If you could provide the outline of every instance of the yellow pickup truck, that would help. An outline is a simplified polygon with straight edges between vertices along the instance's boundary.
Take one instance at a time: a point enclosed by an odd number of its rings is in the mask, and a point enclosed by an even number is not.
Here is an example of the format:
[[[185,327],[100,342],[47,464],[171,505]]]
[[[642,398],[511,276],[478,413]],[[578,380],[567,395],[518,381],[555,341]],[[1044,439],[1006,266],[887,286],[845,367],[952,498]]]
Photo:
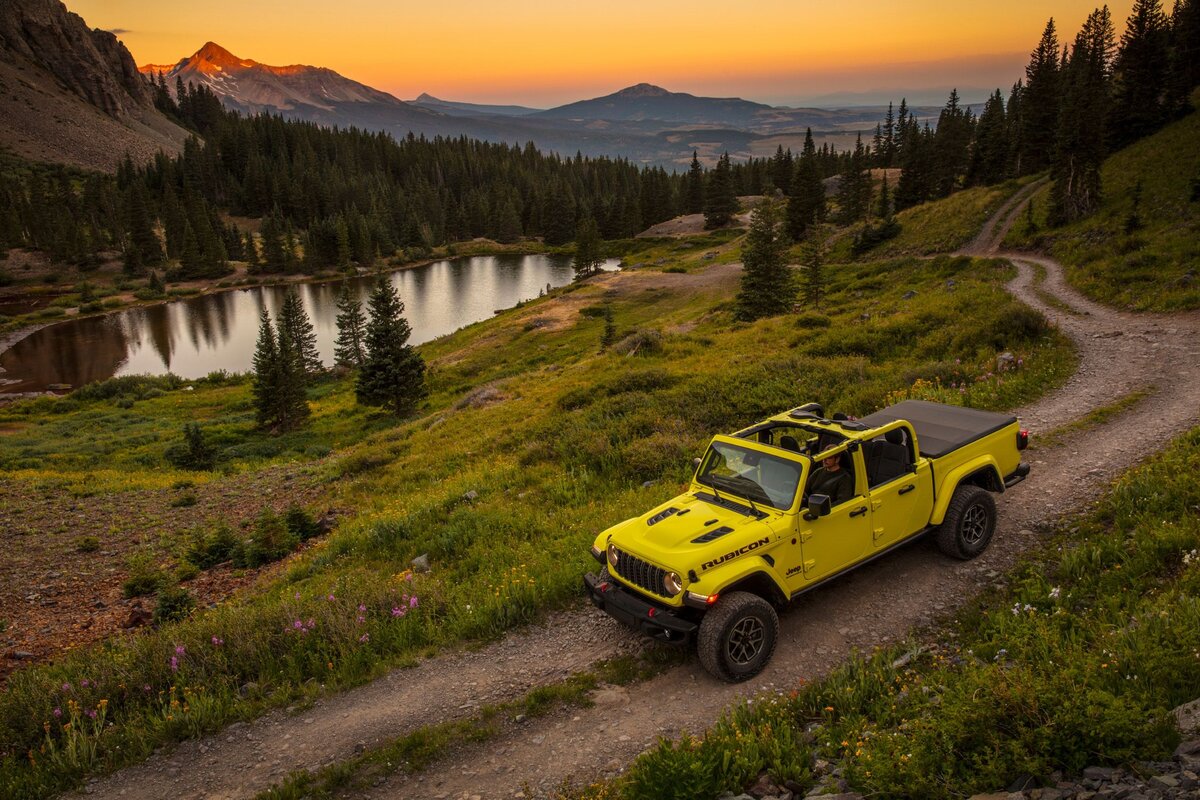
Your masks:
[[[772,655],[778,635],[777,609],[812,588],[926,533],[933,533],[941,550],[953,558],[971,559],[985,550],[995,530],[996,508],[992,493],[1001,493],[1027,477],[1029,466],[1019,458],[1029,439],[1014,416],[911,399],[856,420],[835,413],[828,420],[819,404],[804,405],[729,435],[714,436],[686,492],[638,517],[624,521],[599,534],[591,549],[601,568],[583,578],[591,602],[615,618],[659,640],[680,645],[695,641],[702,665],[717,678],[735,683],[760,673]]]

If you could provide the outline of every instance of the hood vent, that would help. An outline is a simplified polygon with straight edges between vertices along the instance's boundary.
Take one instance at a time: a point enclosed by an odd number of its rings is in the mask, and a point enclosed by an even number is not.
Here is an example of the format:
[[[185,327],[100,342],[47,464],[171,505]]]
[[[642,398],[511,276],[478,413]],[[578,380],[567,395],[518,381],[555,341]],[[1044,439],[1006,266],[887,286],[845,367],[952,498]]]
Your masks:
[[[675,507],[670,507],[662,511],[649,518],[647,521],[647,526],[652,526],[673,515],[680,511]]]
[[[729,533],[733,532],[732,528],[727,526],[723,526],[707,532],[691,541],[697,544],[705,544],[713,541]]]

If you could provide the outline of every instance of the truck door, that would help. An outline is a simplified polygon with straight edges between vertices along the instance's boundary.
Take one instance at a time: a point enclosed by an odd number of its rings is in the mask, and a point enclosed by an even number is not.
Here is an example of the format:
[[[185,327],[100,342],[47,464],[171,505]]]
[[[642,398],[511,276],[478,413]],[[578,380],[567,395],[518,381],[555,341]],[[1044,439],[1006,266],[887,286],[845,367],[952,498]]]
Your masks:
[[[867,470],[871,522],[872,550],[885,548],[925,528],[928,523],[933,504],[933,492],[931,466],[927,459],[916,457],[913,437],[907,427],[899,427],[864,445],[864,458]]]
[[[795,592],[816,581],[836,573],[852,565],[867,555],[872,548],[871,515],[861,468],[861,459],[858,453],[852,455],[846,452],[844,460],[855,480],[855,494],[850,500],[833,507],[830,514],[810,521],[803,518],[803,508],[797,519],[801,563],[790,568],[787,576],[790,590]]]

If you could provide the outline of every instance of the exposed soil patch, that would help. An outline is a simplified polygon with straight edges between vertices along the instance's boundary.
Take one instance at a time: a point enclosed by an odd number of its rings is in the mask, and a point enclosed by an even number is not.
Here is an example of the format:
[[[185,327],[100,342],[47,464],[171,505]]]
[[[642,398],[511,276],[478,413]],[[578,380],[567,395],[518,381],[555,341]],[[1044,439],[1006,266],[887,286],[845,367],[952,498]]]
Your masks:
[[[1049,274],[1046,289],[1066,304],[1089,313],[1076,316],[1045,305],[1033,290],[1032,256],[1017,255],[1019,274],[1008,289],[1062,327],[1079,344],[1080,373],[1061,391],[1018,411],[1035,432],[1061,426],[1133,387],[1154,383],[1163,389],[1114,420],[1035,453],[1032,478],[999,499],[1000,525],[990,550],[971,563],[943,557],[930,540],[920,541],[802,598],[781,616],[781,641],[770,667],[751,683],[731,687],[709,678],[695,659],[644,683],[597,693],[595,710],[560,714],[508,727],[500,738],[452,753],[419,776],[395,775],[368,793],[376,798],[502,798],[545,795],[567,779],[582,782],[613,774],[660,737],[702,732],[730,703],[761,691],[785,691],[828,672],[854,652],[902,639],[913,629],[953,613],[965,599],[994,583],[1062,516],[1079,510],[1102,492],[1119,472],[1137,463],[1159,444],[1200,423],[1194,386],[1200,385],[1200,314],[1158,316],[1128,315],[1088,303],[1066,286],[1058,263],[1038,258]],[[98,797],[250,797],[296,769],[314,769],[432,722],[468,717],[482,703],[514,699],[532,686],[551,681],[602,659],[636,652],[647,643],[582,603],[545,625],[516,632],[477,651],[449,653],[356,690],[323,699],[312,708],[291,716],[280,711],[202,741],[188,742],[88,787]],[[1005,224],[1022,210],[1019,198],[990,220],[981,252],[993,252]]]
[[[312,503],[320,492],[312,471],[289,466],[269,469],[248,478],[241,476],[200,484],[186,490],[195,496],[195,506],[172,507],[180,492],[172,490],[145,490],[93,498],[76,498],[63,488],[8,479],[0,480],[0,583],[0,656],[0,682],[22,665],[51,660],[71,649],[121,634],[135,601],[123,598],[121,585],[129,574],[128,559],[136,553],[149,552],[166,569],[175,566],[170,550],[191,529],[210,521],[225,520],[236,527],[258,515],[267,506],[280,513],[292,503]],[[279,569],[279,564],[255,570],[235,570],[224,564],[181,584],[194,594],[199,607],[214,604],[256,581],[262,573]],[[153,611],[154,598],[140,599],[147,611]]]

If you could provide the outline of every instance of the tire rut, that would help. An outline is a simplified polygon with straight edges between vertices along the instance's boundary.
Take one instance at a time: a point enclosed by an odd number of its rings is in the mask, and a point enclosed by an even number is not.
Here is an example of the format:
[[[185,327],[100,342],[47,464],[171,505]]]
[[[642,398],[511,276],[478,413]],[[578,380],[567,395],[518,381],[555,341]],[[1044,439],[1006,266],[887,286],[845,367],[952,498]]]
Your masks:
[[[1027,451],[1034,464],[1031,479],[997,498],[999,524],[990,549],[970,563],[948,559],[927,536],[800,599],[781,614],[780,638],[772,663],[751,683],[730,686],[709,678],[695,658],[648,681],[625,687],[606,687],[595,693],[596,708],[505,725],[495,739],[459,748],[419,775],[392,774],[365,795],[374,798],[509,798],[547,795],[566,780],[585,782],[613,775],[660,738],[703,733],[730,704],[761,692],[782,692],[822,676],[859,651],[902,640],[914,629],[951,615],[969,597],[999,580],[1055,521],[1095,500],[1116,476],[1200,422],[1194,386],[1200,385],[1200,314],[1132,315],[1096,305],[1067,286],[1060,265],[1044,256],[998,252],[998,244],[1040,182],[1018,191],[989,221],[965,254],[1007,257],[1019,270],[1007,290],[1051,319],[1077,343],[1080,368],[1064,387],[1016,412],[1035,433],[1062,425],[1135,389],[1154,383],[1159,390],[1115,419],[1049,449]],[[559,680],[600,660],[638,652],[647,642],[582,603],[544,624],[511,633],[496,643],[437,656],[410,670],[397,670],[368,685],[321,699],[303,712],[274,712],[202,740],[186,742],[86,787],[89,795],[106,798],[245,798],[272,786],[292,770],[321,768],[428,724],[469,717],[481,705],[520,698],[530,688]],[[1048,272],[1044,288],[1081,314],[1071,314],[1045,304],[1034,290],[1036,263]]]

